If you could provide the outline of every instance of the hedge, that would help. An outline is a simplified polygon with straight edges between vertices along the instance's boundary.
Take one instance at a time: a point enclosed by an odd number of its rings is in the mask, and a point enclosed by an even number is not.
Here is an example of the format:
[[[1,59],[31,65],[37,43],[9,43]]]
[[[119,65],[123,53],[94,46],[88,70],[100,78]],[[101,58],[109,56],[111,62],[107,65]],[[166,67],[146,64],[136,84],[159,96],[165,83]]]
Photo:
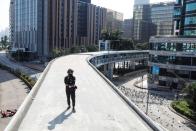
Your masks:
[[[176,111],[185,116],[195,121],[196,121],[196,114],[191,108],[191,107],[190,103],[186,100],[181,100],[179,101],[175,101],[171,103],[171,105]]]

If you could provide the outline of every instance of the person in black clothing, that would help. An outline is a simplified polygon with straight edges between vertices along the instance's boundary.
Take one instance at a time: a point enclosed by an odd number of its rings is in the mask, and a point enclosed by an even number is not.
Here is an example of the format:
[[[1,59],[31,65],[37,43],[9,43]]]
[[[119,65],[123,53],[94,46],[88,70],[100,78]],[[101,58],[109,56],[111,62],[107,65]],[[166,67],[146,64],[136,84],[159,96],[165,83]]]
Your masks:
[[[70,69],[66,72],[68,73],[68,77],[67,75],[64,79],[65,86],[66,84],[66,88],[67,102],[68,106],[67,110],[70,109],[70,98],[71,96],[73,109],[72,111],[75,113],[75,91],[77,88],[75,84],[75,82],[76,78],[73,76],[73,72],[75,72],[71,69]]]

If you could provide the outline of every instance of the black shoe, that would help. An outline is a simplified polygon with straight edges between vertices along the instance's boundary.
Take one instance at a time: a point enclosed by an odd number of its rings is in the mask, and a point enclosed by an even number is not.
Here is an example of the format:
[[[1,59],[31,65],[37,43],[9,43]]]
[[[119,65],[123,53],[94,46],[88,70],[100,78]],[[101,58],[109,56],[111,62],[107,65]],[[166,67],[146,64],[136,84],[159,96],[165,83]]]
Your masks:
[[[68,111],[70,108],[70,106],[68,106],[67,109]]]
[[[76,112],[75,108],[73,108],[72,111],[74,114]]]

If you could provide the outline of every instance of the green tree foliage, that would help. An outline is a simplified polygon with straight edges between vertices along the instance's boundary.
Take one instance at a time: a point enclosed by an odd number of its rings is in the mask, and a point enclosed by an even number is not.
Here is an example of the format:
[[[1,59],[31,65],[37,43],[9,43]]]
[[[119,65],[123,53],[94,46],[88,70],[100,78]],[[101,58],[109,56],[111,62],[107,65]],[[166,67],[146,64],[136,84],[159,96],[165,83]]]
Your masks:
[[[5,49],[8,44],[8,37],[6,35],[3,37],[1,37],[1,41],[0,42],[2,45],[4,49]]]
[[[52,57],[54,58],[59,57],[65,55],[66,55],[74,53],[89,52],[93,52],[98,51],[98,47],[95,45],[90,45],[88,46],[76,46],[69,48],[63,49],[59,49],[57,48],[53,49],[52,53]]]
[[[134,48],[133,42],[131,40],[123,39],[122,40],[114,41],[111,42],[111,49],[116,50],[133,50]]]
[[[149,48],[149,43],[137,43],[135,49],[144,50],[148,50]]]
[[[187,93],[187,98],[190,99],[190,103],[193,103],[191,104],[193,107],[194,111],[196,111],[196,83],[193,83],[189,85],[183,90]]]
[[[106,40],[120,40],[121,38],[122,32],[121,32],[118,30],[111,32],[107,30],[103,30],[101,34],[101,39]]]
[[[88,45],[90,46],[86,46],[86,50],[89,52],[94,52],[98,51],[98,47],[95,45]]]

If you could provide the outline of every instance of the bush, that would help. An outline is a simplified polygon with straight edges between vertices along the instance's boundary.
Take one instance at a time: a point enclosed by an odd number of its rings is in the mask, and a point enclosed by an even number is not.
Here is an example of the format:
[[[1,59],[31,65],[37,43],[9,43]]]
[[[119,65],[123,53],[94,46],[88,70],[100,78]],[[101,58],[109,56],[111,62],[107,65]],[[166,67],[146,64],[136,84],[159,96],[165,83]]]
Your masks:
[[[94,52],[98,51],[98,47],[95,45],[88,45],[90,46],[86,46],[86,50],[89,52]]]
[[[171,105],[176,111],[182,114],[191,119],[196,120],[195,112],[189,107],[191,107],[188,101],[184,100],[180,100],[182,101],[174,101]]]

